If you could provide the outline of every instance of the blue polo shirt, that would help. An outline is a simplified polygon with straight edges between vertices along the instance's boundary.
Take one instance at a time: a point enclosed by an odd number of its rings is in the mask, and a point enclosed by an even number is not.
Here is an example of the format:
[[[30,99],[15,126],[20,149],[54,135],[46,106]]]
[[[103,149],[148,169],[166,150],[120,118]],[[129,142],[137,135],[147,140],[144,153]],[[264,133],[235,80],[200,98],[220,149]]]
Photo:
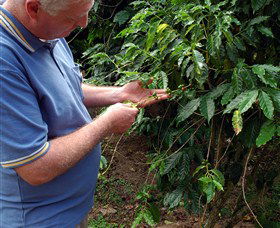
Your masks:
[[[27,164],[45,155],[51,146],[50,139],[66,135],[91,122],[92,120],[83,103],[83,96],[81,88],[82,78],[78,66],[74,64],[73,57],[65,40],[61,39],[43,42],[33,35],[7,11],[1,7],[0,12],[0,123],[0,228],[34,227],[38,228],[49,227],[73,227],[80,222],[93,206],[93,198],[98,172],[100,157],[100,144],[74,167],[64,174],[45,184],[38,186],[32,186],[19,177],[13,168]]]

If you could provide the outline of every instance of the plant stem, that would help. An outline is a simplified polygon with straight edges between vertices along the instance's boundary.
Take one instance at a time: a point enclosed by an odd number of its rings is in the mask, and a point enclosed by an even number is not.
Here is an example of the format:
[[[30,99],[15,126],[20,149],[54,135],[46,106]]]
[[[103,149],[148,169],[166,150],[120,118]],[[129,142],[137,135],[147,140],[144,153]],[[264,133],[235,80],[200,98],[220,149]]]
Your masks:
[[[242,188],[243,198],[245,202],[246,205],[253,216],[255,220],[261,228],[263,228],[263,227],[258,220],[256,216],[252,210],[246,199],[245,188],[245,181],[247,169],[248,163],[253,150],[253,148],[251,148],[247,157],[246,164],[245,162],[244,172],[242,178]]]

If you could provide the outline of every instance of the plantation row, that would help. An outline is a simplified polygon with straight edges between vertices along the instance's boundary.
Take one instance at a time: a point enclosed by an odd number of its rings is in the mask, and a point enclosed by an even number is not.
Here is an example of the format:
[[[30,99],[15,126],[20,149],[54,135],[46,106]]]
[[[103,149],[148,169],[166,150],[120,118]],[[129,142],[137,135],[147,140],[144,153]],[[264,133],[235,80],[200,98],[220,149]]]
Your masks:
[[[100,0],[95,3],[88,30],[81,32],[87,35],[86,41],[78,38],[70,42],[76,53],[85,52],[80,63],[86,67],[87,81],[94,84],[121,85],[133,80],[140,80],[150,88],[166,88],[171,95],[169,101],[162,103],[154,108],[154,112],[142,109],[131,131],[135,131],[151,136],[151,147],[154,151],[150,156],[150,172],[156,173],[157,186],[147,185],[138,195],[142,203],[138,209],[133,226],[143,222],[153,226],[159,221],[157,205],[162,204],[170,209],[184,205],[186,211],[200,214],[201,223],[212,228],[219,219],[226,220],[225,226],[230,227],[237,223],[242,217],[250,212],[257,223],[263,227],[279,223],[280,213],[279,203],[280,197],[279,169],[280,127],[280,10],[280,2],[269,0],[228,0],[224,1],[192,0],[104,1]],[[165,195],[156,204],[150,202],[151,192],[155,187]],[[263,204],[257,201],[260,196],[263,200]],[[152,84],[146,83],[152,78]]]

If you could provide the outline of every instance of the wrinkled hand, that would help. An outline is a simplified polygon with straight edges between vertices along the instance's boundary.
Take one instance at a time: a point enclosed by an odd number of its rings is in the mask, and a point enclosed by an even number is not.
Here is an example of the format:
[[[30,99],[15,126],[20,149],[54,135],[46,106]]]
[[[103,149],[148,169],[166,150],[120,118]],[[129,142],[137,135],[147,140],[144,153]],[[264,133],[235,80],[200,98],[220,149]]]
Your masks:
[[[170,97],[169,96],[166,91],[165,89],[144,89],[141,81],[133,81],[123,86],[122,89],[123,96],[125,97],[125,100],[128,100],[132,102],[137,103],[137,107],[142,108],[153,104],[166,99]],[[149,84],[152,82],[150,80]]]
[[[136,108],[131,107],[129,104],[116,103],[118,104],[111,105],[102,115],[105,116],[108,121],[110,130],[111,133],[115,133],[120,134],[126,132],[131,126],[134,122],[139,110]]]

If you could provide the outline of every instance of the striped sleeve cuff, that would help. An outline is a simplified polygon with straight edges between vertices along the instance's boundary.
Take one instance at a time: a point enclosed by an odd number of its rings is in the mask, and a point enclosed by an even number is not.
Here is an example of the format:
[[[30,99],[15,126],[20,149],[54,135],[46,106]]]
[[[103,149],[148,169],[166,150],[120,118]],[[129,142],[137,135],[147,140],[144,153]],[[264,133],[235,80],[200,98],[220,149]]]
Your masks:
[[[41,148],[31,154],[27,156],[22,157],[17,159],[3,162],[0,163],[3,168],[15,168],[22,165],[27,164],[40,157],[46,153],[48,151],[49,147],[49,142],[46,142]]]

